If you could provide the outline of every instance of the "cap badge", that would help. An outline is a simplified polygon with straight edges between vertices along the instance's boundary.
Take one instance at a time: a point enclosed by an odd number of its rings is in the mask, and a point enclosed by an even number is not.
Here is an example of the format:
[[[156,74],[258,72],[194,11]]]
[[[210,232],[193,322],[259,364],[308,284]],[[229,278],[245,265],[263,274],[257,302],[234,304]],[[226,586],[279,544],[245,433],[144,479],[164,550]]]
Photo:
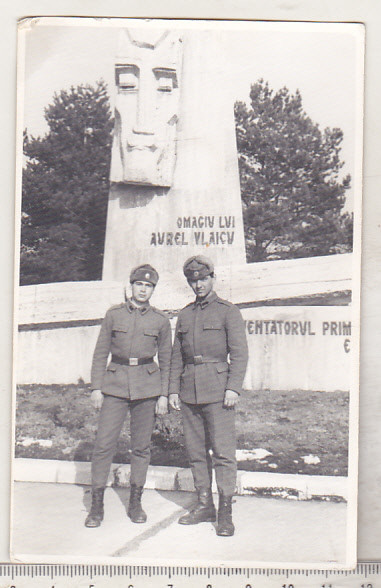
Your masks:
[[[150,274],[147,272],[145,275],[146,280],[147,279],[150,278]]]
[[[195,271],[194,274],[195,277],[198,277],[199,273],[198,271]]]

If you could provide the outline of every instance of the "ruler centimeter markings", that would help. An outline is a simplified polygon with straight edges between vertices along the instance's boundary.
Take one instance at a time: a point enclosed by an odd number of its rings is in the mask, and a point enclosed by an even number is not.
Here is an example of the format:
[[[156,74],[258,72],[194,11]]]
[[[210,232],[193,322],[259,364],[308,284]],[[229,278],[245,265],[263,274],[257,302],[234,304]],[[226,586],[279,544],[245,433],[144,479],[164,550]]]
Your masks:
[[[230,568],[199,566],[130,565],[98,564],[92,565],[82,564],[0,564],[0,588],[108,588],[112,586],[126,588],[306,588],[381,588],[381,562],[364,562],[358,564],[355,570],[343,570],[247,568],[241,567]]]

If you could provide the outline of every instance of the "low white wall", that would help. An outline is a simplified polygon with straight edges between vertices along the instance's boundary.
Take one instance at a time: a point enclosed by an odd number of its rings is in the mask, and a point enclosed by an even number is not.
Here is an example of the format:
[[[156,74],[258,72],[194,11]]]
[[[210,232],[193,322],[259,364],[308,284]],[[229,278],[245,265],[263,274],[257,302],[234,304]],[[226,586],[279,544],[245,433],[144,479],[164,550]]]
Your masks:
[[[243,309],[250,352],[249,368],[245,380],[246,388],[289,390],[295,389],[334,390],[348,390],[351,367],[350,336],[342,327],[351,320],[351,307],[268,306]],[[76,383],[80,378],[89,383],[92,355],[101,321],[108,307],[124,300],[123,284],[112,282],[73,282],[20,287],[18,293],[19,312],[17,317],[19,329],[16,351],[15,380],[18,384],[59,384]],[[243,266],[217,269],[217,292],[235,303],[248,303],[258,300],[280,299],[293,296],[321,294],[351,289],[352,258],[349,254],[319,258],[249,264]],[[192,300],[192,294],[180,271],[162,275],[152,301],[158,308],[177,309]]]
[[[249,367],[245,380],[245,387],[249,389],[265,389],[288,390],[298,389],[331,391],[336,390],[349,390],[351,367],[350,336],[350,307],[294,307],[260,307],[241,310],[245,321],[250,356]],[[19,336],[17,370],[17,384],[54,384],[75,383],[80,378],[89,383],[92,355],[100,325],[66,327],[20,331]]]
[[[81,377],[86,383],[90,381],[91,360],[100,326],[86,326],[82,327],[71,327],[42,330],[21,331],[18,336],[18,355],[16,367],[16,384],[60,384],[77,383]]]
[[[91,281],[93,282],[68,282],[32,285],[19,287],[17,292],[18,296],[18,310],[17,319],[18,325],[27,325],[31,327],[37,324],[41,324],[78,321],[93,320],[101,319],[110,306],[122,302],[124,298],[124,291],[123,284],[116,282]]]
[[[339,255],[245,264],[240,266],[216,267],[216,289],[219,295],[237,304],[243,304],[258,301],[316,295],[352,289],[353,259],[352,253]],[[117,282],[97,281],[99,282],[70,282],[23,286],[18,289],[18,324],[25,324],[54,321],[99,318],[103,316],[108,306],[123,301],[124,284]],[[182,265],[179,260],[179,265],[168,272],[161,273],[159,281],[152,298],[152,303],[162,309],[179,309],[193,300],[193,295],[182,273]]]
[[[245,387],[252,389],[293,390],[295,389],[324,391],[349,390],[352,373],[351,335],[352,331],[351,316],[351,307],[302,307],[295,306],[291,307],[262,307],[243,309],[242,313],[245,320],[250,359],[248,372],[245,379]]]

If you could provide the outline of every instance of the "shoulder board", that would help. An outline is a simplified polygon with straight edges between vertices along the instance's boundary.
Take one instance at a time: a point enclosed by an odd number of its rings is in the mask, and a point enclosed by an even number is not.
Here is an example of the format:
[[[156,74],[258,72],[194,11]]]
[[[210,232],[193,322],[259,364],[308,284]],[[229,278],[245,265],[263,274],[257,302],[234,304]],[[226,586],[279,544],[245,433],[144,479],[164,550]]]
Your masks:
[[[217,297],[216,301],[219,303],[229,307],[234,306],[233,303],[230,302],[221,298]]]
[[[181,309],[179,311],[177,316],[180,317],[183,313],[187,313],[188,309],[190,309],[192,308],[194,303],[192,302],[191,302]]]
[[[191,302],[189,303],[179,311],[179,315],[188,309],[192,308],[194,304],[194,302]]]
[[[158,314],[166,318],[169,318],[167,313],[166,312],[159,309],[153,306],[151,306],[151,309]]]
[[[117,304],[110,307],[109,310],[110,311],[125,307],[125,303],[119,303],[121,304]]]

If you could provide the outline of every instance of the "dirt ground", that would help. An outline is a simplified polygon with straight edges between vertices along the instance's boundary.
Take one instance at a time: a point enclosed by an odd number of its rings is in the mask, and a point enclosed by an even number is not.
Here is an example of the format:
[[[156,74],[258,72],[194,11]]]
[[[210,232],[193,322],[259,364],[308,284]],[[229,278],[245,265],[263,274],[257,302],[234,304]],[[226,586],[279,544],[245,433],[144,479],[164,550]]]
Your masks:
[[[348,440],[348,418],[349,398],[346,392],[335,392],[331,393],[315,391],[308,392],[295,390],[291,392],[271,391],[248,391],[243,393],[236,411],[237,435],[237,447],[242,450],[264,449],[271,454],[262,459],[241,459],[238,468],[250,471],[271,471],[281,473],[296,473],[347,476]],[[90,461],[97,427],[97,414],[91,406],[89,386],[80,384],[65,386],[23,386],[18,389],[16,416],[16,457]],[[153,434],[151,464],[158,465],[187,466],[180,416],[176,412],[157,419]],[[129,423],[127,418],[113,463],[129,463]],[[304,456],[315,456],[314,463],[305,463]]]

